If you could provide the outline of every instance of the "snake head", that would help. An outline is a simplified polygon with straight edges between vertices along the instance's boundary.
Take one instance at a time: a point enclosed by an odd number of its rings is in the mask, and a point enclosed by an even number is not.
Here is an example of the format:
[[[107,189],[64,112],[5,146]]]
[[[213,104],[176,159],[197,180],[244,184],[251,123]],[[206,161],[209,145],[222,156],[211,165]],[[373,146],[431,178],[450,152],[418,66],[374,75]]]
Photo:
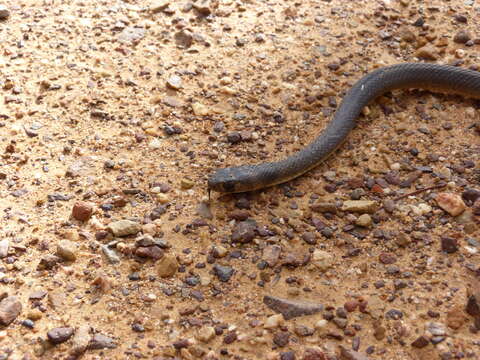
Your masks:
[[[226,194],[229,193],[235,193],[248,191],[252,189],[251,183],[250,168],[249,166],[242,166],[238,167],[231,167],[227,168],[219,169],[209,176],[208,181],[208,189],[211,190]]]

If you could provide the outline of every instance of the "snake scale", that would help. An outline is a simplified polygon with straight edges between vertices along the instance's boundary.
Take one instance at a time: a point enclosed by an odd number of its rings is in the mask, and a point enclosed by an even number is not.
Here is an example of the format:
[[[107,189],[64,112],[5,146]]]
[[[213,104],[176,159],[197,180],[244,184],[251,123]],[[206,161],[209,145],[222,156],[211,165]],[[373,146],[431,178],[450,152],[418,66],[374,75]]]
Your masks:
[[[208,189],[222,193],[233,193],[244,192],[261,189],[289,181],[303,174],[320,164],[342,144],[350,132],[355,126],[356,121],[363,108],[377,97],[391,90],[414,88],[423,89],[445,93],[461,94],[467,97],[480,98],[480,72],[447,65],[424,63],[403,63],[377,69],[364,76],[353,85],[344,97],[332,120],[328,124],[324,131],[312,142],[301,150],[280,161],[224,168],[216,170],[208,179]]]

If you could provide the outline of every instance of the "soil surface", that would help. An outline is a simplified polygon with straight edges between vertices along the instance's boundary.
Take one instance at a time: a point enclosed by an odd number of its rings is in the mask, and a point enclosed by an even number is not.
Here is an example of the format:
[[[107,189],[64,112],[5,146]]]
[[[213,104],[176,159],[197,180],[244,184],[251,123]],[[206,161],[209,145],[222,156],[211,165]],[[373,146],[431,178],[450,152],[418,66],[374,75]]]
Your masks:
[[[473,0],[429,1],[214,0],[208,1],[129,0],[122,1],[0,0],[0,186],[2,223],[0,229],[0,359],[266,359],[271,360],[480,359],[480,104],[474,100],[417,90],[388,93],[367,107],[344,145],[322,165],[290,183],[251,193],[213,197],[208,201],[206,177],[217,168],[280,159],[309,143],[328,123],[344,95],[356,80],[378,67],[395,63],[426,61],[480,70],[480,5]]]

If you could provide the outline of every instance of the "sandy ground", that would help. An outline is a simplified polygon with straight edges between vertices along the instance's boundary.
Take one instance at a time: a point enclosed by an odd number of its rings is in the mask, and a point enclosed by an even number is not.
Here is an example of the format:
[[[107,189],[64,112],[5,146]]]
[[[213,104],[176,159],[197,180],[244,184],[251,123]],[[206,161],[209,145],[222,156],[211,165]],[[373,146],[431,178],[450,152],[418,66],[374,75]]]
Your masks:
[[[95,1],[21,0],[0,2],[0,164],[2,224],[0,234],[0,359],[306,359],[480,359],[480,240],[479,103],[459,96],[434,94],[424,91],[393,91],[370,105],[341,149],[318,168],[289,183],[249,194],[207,198],[206,181],[208,174],[220,167],[280,159],[309,143],[325,127],[348,88],[363,75],[381,66],[409,61],[428,61],[478,70],[480,63],[480,4],[470,0],[432,1],[269,1],[265,0],[183,1]],[[307,301],[324,310],[290,319],[287,312]],[[265,295],[284,301],[283,315],[265,303]]]

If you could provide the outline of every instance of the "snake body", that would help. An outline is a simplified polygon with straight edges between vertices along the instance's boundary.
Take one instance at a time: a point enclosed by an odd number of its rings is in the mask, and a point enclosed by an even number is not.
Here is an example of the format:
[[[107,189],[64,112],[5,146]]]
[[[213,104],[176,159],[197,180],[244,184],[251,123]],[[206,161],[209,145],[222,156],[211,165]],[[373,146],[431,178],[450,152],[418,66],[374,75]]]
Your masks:
[[[318,165],[341,145],[355,125],[356,120],[365,106],[379,96],[389,91],[396,89],[416,88],[463,95],[469,97],[480,98],[480,72],[446,65],[422,63],[404,63],[380,68],[364,76],[354,84],[344,97],[333,118],[322,133],[311,143],[301,150],[280,161],[224,168],[216,170],[208,179],[208,189],[223,193],[234,193],[251,191],[279,184],[293,179],[303,174]]]

